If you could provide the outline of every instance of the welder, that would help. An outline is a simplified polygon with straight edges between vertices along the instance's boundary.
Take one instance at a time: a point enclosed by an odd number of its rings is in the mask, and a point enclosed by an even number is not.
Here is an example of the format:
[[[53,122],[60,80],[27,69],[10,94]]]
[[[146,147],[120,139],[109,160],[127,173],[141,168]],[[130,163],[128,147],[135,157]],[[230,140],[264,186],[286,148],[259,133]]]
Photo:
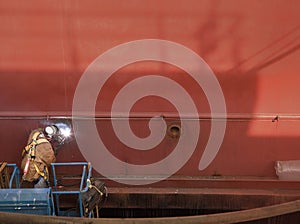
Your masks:
[[[33,130],[29,136],[27,144],[22,153],[22,159],[21,168],[23,171],[23,180],[29,182],[33,183],[35,188],[43,188],[49,186],[49,175],[48,168],[51,163],[55,162],[56,158],[55,156],[55,152],[52,146],[51,142],[60,130],[54,125],[50,125],[52,126],[48,126],[44,129],[41,128]]]

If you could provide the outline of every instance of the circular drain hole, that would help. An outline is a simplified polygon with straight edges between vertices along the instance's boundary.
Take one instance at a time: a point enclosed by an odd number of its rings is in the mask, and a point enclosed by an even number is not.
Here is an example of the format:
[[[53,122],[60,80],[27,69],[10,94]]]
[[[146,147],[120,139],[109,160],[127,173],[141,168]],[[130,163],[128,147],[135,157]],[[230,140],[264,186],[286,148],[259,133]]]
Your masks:
[[[176,139],[180,137],[181,133],[181,129],[180,125],[176,124],[173,124],[169,126],[167,130],[168,134],[171,138],[176,138]]]

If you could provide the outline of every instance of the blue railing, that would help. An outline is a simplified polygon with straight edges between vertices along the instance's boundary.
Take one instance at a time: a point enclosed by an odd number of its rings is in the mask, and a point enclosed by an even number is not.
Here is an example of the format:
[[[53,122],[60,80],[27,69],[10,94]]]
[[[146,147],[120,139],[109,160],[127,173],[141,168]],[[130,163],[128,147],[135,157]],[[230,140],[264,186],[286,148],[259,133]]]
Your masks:
[[[8,187],[11,188],[13,188],[13,184],[15,181],[15,188],[19,188],[20,184],[20,173],[19,169],[16,164],[6,164],[6,168],[7,166],[10,170],[11,169],[13,170],[9,172],[12,174],[10,174],[9,185]],[[0,165],[2,164],[1,162]]]
[[[10,178],[9,181],[9,188],[4,189],[0,189],[0,211],[35,214],[51,215],[66,216],[64,215],[73,216],[78,216],[83,217],[84,213],[82,193],[89,190],[90,181],[92,170],[92,165],[87,162],[71,162],[69,163],[52,163],[51,167],[53,178],[53,186],[48,188],[20,188],[20,172],[16,164],[6,164],[9,169]],[[71,167],[77,166],[79,170],[80,182],[76,188],[71,190],[63,190],[66,188],[61,188],[58,183],[57,172],[57,167],[68,166],[63,169],[66,170],[71,169],[71,175],[74,175],[74,169]],[[60,208],[60,195],[74,195],[78,197],[78,203],[75,207],[79,208],[79,212],[74,214],[65,214],[67,213]],[[60,178],[64,177],[60,174]],[[67,187],[66,189],[71,189]],[[90,218],[91,214],[89,214]]]
[[[92,166],[90,163],[86,162],[71,162],[69,163],[53,163],[51,164],[53,179],[53,187],[52,194],[54,195],[55,199],[56,211],[57,209],[57,215],[66,215],[65,212],[60,209],[60,200],[59,196],[62,195],[77,195],[78,198],[79,216],[82,217],[84,216],[84,211],[82,197],[82,193],[87,191],[89,187],[89,181],[91,177],[92,170]],[[80,183],[78,188],[74,190],[64,190],[59,188],[56,172],[56,168],[60,166],[66,166],[71,167],[73,166],[82,167],[81,178]]]
[[[51,188],[42,188],[38,189],[34,188],[20,188],[20,171],[16,164],[6,164],[6,168],[9,169],[8,173],[10,176],[9,181],[8,188],[0,189],[0,211],[6,212],[10,212],[30,214],[50,215],[54,215],[54,209],[53,198],[51,192]]]

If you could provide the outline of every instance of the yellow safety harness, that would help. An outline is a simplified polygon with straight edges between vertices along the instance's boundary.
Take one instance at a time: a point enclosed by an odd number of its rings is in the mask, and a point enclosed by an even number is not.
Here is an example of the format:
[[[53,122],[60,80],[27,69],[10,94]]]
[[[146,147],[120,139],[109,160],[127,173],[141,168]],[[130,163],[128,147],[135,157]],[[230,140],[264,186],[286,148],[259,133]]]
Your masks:
[[[42,133],[38,131],[34,133],[32,137],[32,141],[23,149],[22,155],[23,157],[24,153],[29,154],[29,152],[31,157],[35,157],[35,150],[36,146],[42,143],[49,143],[49,141],[48,140],[44,138],[38,139],[38,138]]]
[[[41,176],[46,180],[48,180],[48,169],[46,165],[45,167],[45,171],[41,171],[38,167],[35,160],[35,154],[36,146],[43,143],[49,143],[49,141],[47,139],[43,138],[39,138],[41,134],[42,135],[44,134],[39,131],[37,131],[33,134],[32,139],[32,141],[23,149],[22,156],[23,157],[25,153],[29,155],[24,170],[24,176],[27,174],[29,166],[29,163],[32,162],[37,173]]]

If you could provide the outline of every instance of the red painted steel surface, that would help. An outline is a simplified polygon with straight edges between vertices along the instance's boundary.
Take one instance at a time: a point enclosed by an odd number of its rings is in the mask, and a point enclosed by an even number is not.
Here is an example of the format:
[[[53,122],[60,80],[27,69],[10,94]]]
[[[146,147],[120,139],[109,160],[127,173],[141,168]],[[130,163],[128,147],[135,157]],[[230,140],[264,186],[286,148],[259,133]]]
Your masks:
[[[198,165],[210,132],[210,109],[204,93],[185,72],[173,66],[158,62],[144,62],[132,64],[121,69],[111,76],[96,106],[96,113],[100,119],[97,123],[101,125],[100,134],[115,156],[124,161],[137,164],[146,164],[160,159],[168,154],[176,144],[176,140],[167,136],[158,148],[144,154],[131,149],[118,142],[111,128],[109,115],[113,98],[124,84],[137,77],[152,74],[162,74],[171,78],[187,89],[196,104],[200,117],[201,132],[196,150],[190,159],[175,175],[192,178],[202,176],[249,176],[276,179],[274,164],[276,160],[289,160],[300,159],[300,103],[299,99],[300,65],[299,41],[300,27],[299,1],[178,1],[114,1],[8,1],[0,0],[0,129],[1,161],[19,162],[22,150],[30,130],[43,124],[54,116],[65,116],[70,118],[75,89],[84,71],[95,58],[111,48],[126,42],[141,39],[163,39],[179,43],[193,50],[204,59],[214,72],[224,93],[228,116],[225,136],[218,154],[209,167],[202,171],[198,171]],[[136,103],[132,109],[132,130],[141,137],[147,136],[149,132],[145,120],[136,119],[150,114],[163,115],[169,123],[176,123],[177,110],[170,103],[160,98],[151,97]],[[84,160],[74,140],[62,148],[57,157],[58,162]]]

